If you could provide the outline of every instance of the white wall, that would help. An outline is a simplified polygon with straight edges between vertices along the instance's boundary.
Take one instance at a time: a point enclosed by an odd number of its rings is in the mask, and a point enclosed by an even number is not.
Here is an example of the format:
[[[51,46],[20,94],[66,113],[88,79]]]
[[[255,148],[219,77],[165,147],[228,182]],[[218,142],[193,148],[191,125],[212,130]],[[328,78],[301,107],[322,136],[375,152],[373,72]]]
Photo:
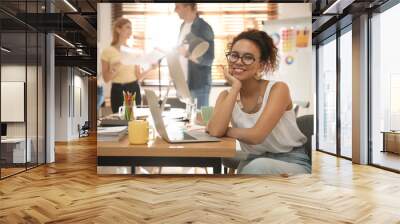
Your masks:
[[[263,29],[269,34],[276,33],[280,34],[281,28],[291,28],[300,29],[307,28],[310,33],[308,41],[308,46],[304,48],[297,48],[295,47],[293,51],[283,54],[281,45],[282,43],[282,36],[279,44],[280,52],[280,58],[279,69],[274,74],[270,74],[266,76],[267,79],[284,81],[290,87],[291,96],[293,101],[308,101],[310,104],[309,108],[299,108],[299,116],[306,114],[315,114],[314,108],[315,102],[315,83],[312,67],[312,55],[311,32],[312,28],[311,23],[311,3],[286,3],[288,4],[279,3],[279,16],[277,20],[269,21],[265,21]],[[293,56],[294,60],[293,64],[289,65],[285,63],[285,57],[289,55]]]
[[[79,137],[78,129],[77,128],[78,124],[83,125],[85,121],[88,121],[88,79],[87,77],[83,77],[79,75],[75,75],[74,78],[74,93],[73,91],[74,96],[70,96],[73,97],[74,101],[71,105],[73,104],[75,105],[73,109],[71,124],[72,130],[71,135],[72,133],[72,138],[75,138]]]
[[[2,65],[1,68],[1,81],[12,81],[25,82],[25,66],[15,65]],[[7,136],[10,137],[25,137],[25,123],[23,122],[19,122],[13,123],[15,122],[11,123],[7,123]],[[27,70],[32,70],[33,68],[28,66]],[[0,108],[3,110],[7,110],[7,108]]]
[[[311,14],[312,3],[279,3],[278,5],[278,9],[279,13],[278,20],[281,19],[287,19],[302,18],[306,16],[310,18]]]
[[[69,92],[68,88],[69,84],[68,69],[67,67],[56,67],[55,70],[55,115],[55,141],[68,141],[68,121],[69,113],[68,109],[69,105],[68,103],[69,97],[68,92]]]
[[[86,120],[88,122],[88,78],[82,76],[82,74],[79,70],[68,67],[56,67],[55,96],[55,122],[56,126],[55,141],[68,141],[79,138],[78,124],[82,126]],[[79,106],[81,106],[82,113],[81,115]]]
[[[303,48],[295,48],[291,52],[283,53],[280,47],[279,55],[280,59],[279,68],[275,73],[266,75],[267,79],[284,81],[290,87],[291,96],[293,101],[307,101],[311,104],[309,108],[300,108],[299,112],[299,116],[306,114],[314,114],[314,98],[313,94],[314,88],[313,84],[312,61],[311,35],[310,33],[307,47]],[[311,10],[309,13],[305,13],[303,18],[290,19],[284,20],[266,21],[264,25],[264,30],[269,34],[276,33],[280,33],[282,28],[308,28],[309,32],[311,32]],[[291,56],[295,59],[291,65],[286,64],[285,60],[286,56]],[[281,36],[280,46],[282,42],[282,38]]]
[[[97,32],[97,68],[98,73],[97,77],[99,81],[100,80],[102,75],[101,72],[101,67],[100,58],[102,50],[107,47],[110,46],[110,42],[112,38],[112,31],[111,29],[112,23],[111,8],[112,4],[110,3],[98,3],[97,8],[98,9],[97,14],[97,25],[98,23]],[[105,98],[106,98],[110,97],[111,87],[111,82],[104,84],[104,94]]]
[[[2,65],[1,70],[1,80],[4,81],[11,81],[26,82],[25,78],[26,72],[26,68],[25,66],[17,65]],[[7,136],[10,137],[25,137],[25,123],[23,122],[9,122],[11,123],[7,123]],[[30,66],[29,66],[28,67],[28,73],[34,68]],[[1,108],[1,110],[7,110],[7,108]]]
[[[14,137],[19,138],[27,136],[30,141],[31,145],[30,145],[32,160],[36,162],[37,154],[38,152],[39,164],[44,162],[45,145],[44,140],[44,127],[45,123],[44,116],[44,102],[45,98],[44,93],[45,91],[43,87],[44,83],[43,81],[44,75],[41,67],[20,65],[14,64],[9,64],[1,66],[1,81],[24,82],[26,86],[26,107],[23,105],[20,112],[24,113],[26,109],[27,120],[23,122],[7,122],[7,137],[13,138]],[[1,107],[2,112],[13,113],[12,108]],[[2,94],[2,98],[8,96]],[[26,76],[28,80],[25,80]]]

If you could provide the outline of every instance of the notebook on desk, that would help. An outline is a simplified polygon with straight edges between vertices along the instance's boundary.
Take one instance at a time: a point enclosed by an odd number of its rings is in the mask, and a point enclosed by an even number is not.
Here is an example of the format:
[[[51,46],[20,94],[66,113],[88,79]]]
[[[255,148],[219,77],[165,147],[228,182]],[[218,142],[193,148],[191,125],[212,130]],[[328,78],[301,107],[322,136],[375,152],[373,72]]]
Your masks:
[[[155,93],[151,90],[145,89],[146,98],[147,98],[151,114],[157,131],[164,140],[170,143],[184,143],[207,142],[216,142],[220,141],[220,139],[213,137],[209,135],[203,131],[187,131],[179,130],[172,132],[171,131],[167,132],[161,113],[158,103],[158,99]]]
[[[114,127],[98,127],[97,130],[97,140],[100,141],[118,141],[127,134],[127,126],[118,126]]]
[[[110,119],[103,119],[102,121],[101,119],[100,126],[105,127],[124,126],[127,126],[128,125],[128,121],[126,120]]]

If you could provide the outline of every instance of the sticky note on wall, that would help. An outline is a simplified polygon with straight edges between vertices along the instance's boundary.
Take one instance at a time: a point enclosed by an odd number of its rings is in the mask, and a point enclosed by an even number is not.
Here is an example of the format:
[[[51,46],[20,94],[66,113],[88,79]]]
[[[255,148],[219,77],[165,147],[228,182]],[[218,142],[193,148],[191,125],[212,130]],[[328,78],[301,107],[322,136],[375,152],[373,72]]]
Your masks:
[[[300,29],[296,31],[296,47],[300,48],[304,48],[308,46],[308,43],[310,32],[307,28],[303,29]]]
[[[295,38],[296,33],[294,29],[292,28],[283,28],[281,31],[281,35],[282,51],[285,53],[293,51],[295,46]]]

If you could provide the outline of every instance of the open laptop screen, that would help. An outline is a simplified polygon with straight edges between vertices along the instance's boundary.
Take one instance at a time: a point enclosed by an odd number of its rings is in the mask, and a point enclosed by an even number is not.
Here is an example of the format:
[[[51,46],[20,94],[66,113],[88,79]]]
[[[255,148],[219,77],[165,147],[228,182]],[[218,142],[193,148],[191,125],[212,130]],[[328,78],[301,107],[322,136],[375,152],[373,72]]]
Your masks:
[[[181,65],[179,60],[179,56],[176,52],[172,52],[168,54],[167,55],[167,60],[169,72],[170,77],[174,84],[177,93],[177,97],[179,98],[181,102],[188,103],[192,103],[193,100],[189,89],[185,79]]]

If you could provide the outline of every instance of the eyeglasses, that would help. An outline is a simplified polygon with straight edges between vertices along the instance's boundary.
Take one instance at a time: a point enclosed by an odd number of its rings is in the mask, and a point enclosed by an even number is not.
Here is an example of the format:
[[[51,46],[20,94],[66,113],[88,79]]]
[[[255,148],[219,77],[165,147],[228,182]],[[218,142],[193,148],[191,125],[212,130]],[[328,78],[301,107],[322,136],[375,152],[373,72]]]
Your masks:
[[[256,60],[254,56],[252,54],[246,53],[241,56],[236,52],[230,52],[226,53],[227,60],[232,63],[234,63],[241,59],[241,62],[245,65],[249,65],[253,64]]]

